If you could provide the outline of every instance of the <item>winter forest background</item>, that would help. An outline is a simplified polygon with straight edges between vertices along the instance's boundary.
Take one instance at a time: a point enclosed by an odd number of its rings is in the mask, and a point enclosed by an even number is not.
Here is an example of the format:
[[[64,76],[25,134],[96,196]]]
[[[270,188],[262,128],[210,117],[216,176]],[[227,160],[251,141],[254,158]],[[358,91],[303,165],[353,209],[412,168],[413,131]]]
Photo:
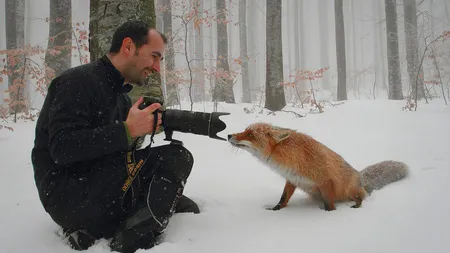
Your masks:
[[[139,18],[165,33],[169,41],[161,72],[149,78],[147,88],[134,89],[133,100],[140,93],[164,98],[166,105],[185,110],[230,112],[230,116],[222,117],[228,127],[218,135],[241,131],[251,123],[261,121],[297,130],[310,135],[341,155],[358,170],[382,160],[391,159],[405,162],[411,169],[411,177],[372,194],[359,209],[350,208],[351,203],[339,204],[336,212],[325,212],[298,190],[287,208],[274,212],[264,209],[277,203],[285,182],[248,153],[234,149],[226,142],[187,133],[175,133],[174,138],[181,140],[193,154],[195,162],[185,193],[200,205],[201,214],[179,214],[172,218],[162,243],[150,252],[234,252],[276,252],[285,251],[367,253],[395,253],[450,252],[448,237],[450,233],[450,204],[442,200],[443,193],[450,192],[450,130],[450,25],[450,0],[127,0],[0,0],[0,177],[4,179],[0,205],[0,223],[5,229],[0,230],[0,252],[41,252],[58,253],[73,252],[58,233],[59,229],[42,207],[36,190],[30,152],[33,146],[36,120],[52,78],[68,68],[92,61],[106,52],[113,30],[125,20]],[[85,252],[110,252],[108,244],[104,239]],[[155,134],[155,145],[166,144],[163,134]]]
[[[86,63],[101,56],[107,48],[110,36],[115,27],[128,18],[141,18],[165,33],[170,38],[161,75],[149,78],[162,84],[160,90],[164,97],[167,105],[181,106],[182,102],[208,102],[249,103],[274,111],[281,110],[287,104],[297,107],[311,106],[311,110],[322,112],[323,107],[347,99],[386,99],[405,100],[404,109],[416,110],[416,99],[425,103],[432,99],[442,99],[446,104],[450,95],[450,4],[447,0],[308,0],[210,0],[136,0],[127,2],[104,0],[0,0],[0,16],[4,17],[0,26],[0,99],[2,120],[6,122],[12,113],[25,112],[22,117],[33,118],[41,107],[50,79],[69,67]]]

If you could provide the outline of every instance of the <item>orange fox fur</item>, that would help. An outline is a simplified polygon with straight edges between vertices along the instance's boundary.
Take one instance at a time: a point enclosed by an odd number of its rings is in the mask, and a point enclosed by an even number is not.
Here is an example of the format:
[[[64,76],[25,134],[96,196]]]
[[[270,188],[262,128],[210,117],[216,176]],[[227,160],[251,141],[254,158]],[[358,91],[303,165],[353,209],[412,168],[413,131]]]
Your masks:
[[[362,202],[372,190],[379,189],[385,185],[405,177],[407,173],[407,167],[404,163],[393,161],[386,161],[370,166],[361,172],[357,171],[338,154],[313,138],[307,135],[290,129],[282,128],[263,123],[257,123],[249,126],[242,132],[228,135],[228,140],[231,145],[248,151],[270,167],[276,172],[286,179],[285,187],[278,204],[270,210],[279,210],[287,205],[297,187],[316,199],[323,201],[325,210],[335,210],[335,201],[354,201],[353,209],[361,206]]]

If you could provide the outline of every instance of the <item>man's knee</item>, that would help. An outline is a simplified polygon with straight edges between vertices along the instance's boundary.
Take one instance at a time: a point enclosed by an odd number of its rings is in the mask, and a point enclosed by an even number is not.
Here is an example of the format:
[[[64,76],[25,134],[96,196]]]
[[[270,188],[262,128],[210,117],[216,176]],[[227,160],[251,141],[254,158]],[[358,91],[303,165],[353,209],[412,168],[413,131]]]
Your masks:
[[[172,145],[170,146],[175,146],[179,151],[179,156],[181,161],[187,165],[187,167],[192,168],[194,160],[192,153],[186,148],[184,146],[180,145]]]
[[[179,165],[178,169],[182,171],[183,177],[183,181],[187,180],[191,172],[193,166],[194,160],[192,153],[186,148],[184,146],[178,145],[174,145],[178,148],[179,156],[179,157],[174,159],[179,159]]]
[[[181,145],[171,144],[172,145],[167,145],[165,149],[162,153],[161,159],[167,159],[165,163],[167,167],[163,166],[162,170],[165,171],[169,170],[174,173],[174,174],[178,180],[186,181],[190,174],[194,163],[194,159],[192,153],[188,149]]]

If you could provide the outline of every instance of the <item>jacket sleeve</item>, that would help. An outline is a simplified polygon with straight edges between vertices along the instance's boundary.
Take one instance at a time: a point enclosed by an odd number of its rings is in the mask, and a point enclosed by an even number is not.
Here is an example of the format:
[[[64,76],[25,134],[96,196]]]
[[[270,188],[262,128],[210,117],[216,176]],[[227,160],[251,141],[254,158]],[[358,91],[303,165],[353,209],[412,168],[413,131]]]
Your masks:
[[[72,163],[85,161],[98,158],[119,151],[123,151],[127,149],[129,140],[127,135],[126,128],[122,121],[100,127],[92,128],[91,121],[94,112],[92,108],[92,100],[97,99],[91,89],[95,88],[93,81],[96,77],[88,78],[87,76],[80,81],[75,79],[57,80],[50,86],[49,93],[53,91],[53,100],[50,107],[49,116],[49,149],[55,163],[65,165]]]

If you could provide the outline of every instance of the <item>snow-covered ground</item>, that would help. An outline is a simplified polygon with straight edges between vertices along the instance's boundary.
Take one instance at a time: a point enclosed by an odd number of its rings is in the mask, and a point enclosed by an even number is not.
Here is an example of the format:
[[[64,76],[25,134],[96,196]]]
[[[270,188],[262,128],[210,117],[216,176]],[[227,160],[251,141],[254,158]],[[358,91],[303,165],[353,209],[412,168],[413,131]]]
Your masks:
[[[326,107],[324,114],[311,114],[299,119],[292,113],[284,112],[271,115],[255,113],[246,115],[242,108],[252,105],[219,105],[219,111],[232,113],[221,118],[227,123],[227,129],[220,134],[223,138],[229,133],[240,131],[253,122],[264,121],[308,133],[339,153],[351,164],[360,170],[369,165],[387,159],[393,159],[405,162],[410,166],[411,174],[408,179],[392,184],[374,193],[363,202],[363,207],[359,209],[350,208],[351,203],[338,203],[336,211],[326,213],[297,189],[287,208],[279,211],[266,211],[265,207],[275,205],[278,201],[284,186],[284,180],[247,153],[233,148],[226,142],[191,134],[175,133],[173,137],[183,140],[186,147],[191,150],[195,158],[194,168],[184,193],[196,200],[201,208],[202,214],[177,214],[172,218],[162,243],[148,252],[258,252],[351,253],[450,252],[450,203],[446,194],[450,192],[450,109],[437,100],[428,105],[420,104],[417,112],[401,111],[405,101],[367,100],[352,100],[335,107]],[[39,201],[34,182],[30,154],[34,139],[34,121],[7,125],[13,127],[15,132],[0,129],[1,190],[0,213],[0,252],[10,253],[35,252],[55,253],[74,252],[54,233],[59,229],[44,211]],[[106,240],[101,240],[86,252],[109,252]],[[156,137],[156,145],[165,144],[160,135]],[[203,111],[203,105],[197,105],[196,110]],[[298,109],[285,108],[302,112]]]

